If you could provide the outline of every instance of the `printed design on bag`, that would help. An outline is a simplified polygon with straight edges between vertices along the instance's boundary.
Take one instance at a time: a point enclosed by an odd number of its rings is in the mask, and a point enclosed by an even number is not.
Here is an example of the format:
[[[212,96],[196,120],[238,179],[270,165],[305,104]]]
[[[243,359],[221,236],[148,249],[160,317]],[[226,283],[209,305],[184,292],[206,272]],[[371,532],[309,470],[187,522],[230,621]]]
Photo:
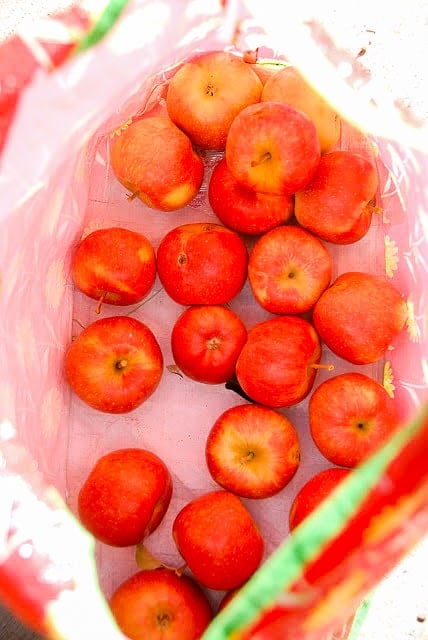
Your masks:
[[[43,433],[46,438],[54,437],[58,432],[63,405],[63,401],[61,392],[58,386],[55,386],[46,392],[41,405],[40,414],[41,428]]]
[[[324,595],[321,601],[312,611],[308,613],[302,627],[309,631],[319,629],[324,625],[329,623],[332,618],[333,612],[339,612],[348,609],[353,603],[355,599],[361,596],[361,592],[365,585],[367,579],[366,572],[360,568],[356,568],[346,577],[328,592]]]
[[[391,239],[389,235],[385,235],[384,241],[385,243],[385,265],[386,275],[391,279],[394,275],[394,271],[396,271],[398,267],[399,260],[398,249],[397,243]]]
[[[383,385],[388,394],[392,398],[394,398],[395,385],[394,384],[394,376],[392,368],[390,361],[386,361],[384,365],[383,374]]]
[[[408,299],[407,302],[407,318],[406,325],[409,338],[410,341],[416,343],[420,342],[421,331],[418,325],[416,317],[414,304],[412,300]],[[424,317],[422,314],[422,322]]]
[[[65,198],[65,193],[63,187],[56,189],[52,194],[49,199],[44,210],[41,224],[41,228],[44,235],[50,237],[54,235],[57,229],[61,216]]]
[[[17,321],[15,332],[16,344],[16,350],[22,364],[30,370],[36,361],[37,353],[36,341],[34,329],[31,319],[24,316]]]
[[[110,134],[110,138],[115,138],[113,137],[118,136],[120,137],[125,130],[132,124],[132,118],[128,118],[128,120],[123,123],[118,127],[111,132]]]
[[[66,280],[64,268],[64,261],[58,259],[50,265],[47,271],[45,286],[45,295],[48,306],[52,309],[55,310],[59,308],[64,294],[66,284]]]
[[[12,300],[16,298],[16,292],[22,285],[22,273],[24,272],[25,256],[25,251],[22,249],[17,249],[11,257],[7,256],[7,266],[5,266],[1,277],[0,290],[0,294],[3,299],[7,301],[8,299]]]

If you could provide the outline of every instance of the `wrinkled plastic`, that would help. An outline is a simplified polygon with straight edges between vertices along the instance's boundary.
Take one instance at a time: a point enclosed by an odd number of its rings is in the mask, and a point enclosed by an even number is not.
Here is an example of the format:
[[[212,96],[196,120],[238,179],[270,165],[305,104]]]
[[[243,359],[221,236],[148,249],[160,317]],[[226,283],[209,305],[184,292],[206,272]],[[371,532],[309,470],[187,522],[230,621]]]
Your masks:
[[[285,25],[259,14],[255,3],[181,2],[131,1],[112,30],[98,45],[64,61],[55,71],[39,68],[29,79],[15,106],[0,160],[0,187],[2,195],[0,246],[0,421],[12,428],[18,441],[37,469],[37,478],[28,462],[16,470],[12,493],[23,512],[47,501],[46,487],[53,486],[72,512],[76,512],[77,491],[95,460],[105,452],[124,446],[142,446],[157,452],[173,472],[174,490],[171,506],[161,526],[146,545],[170,566],[182,564],[170,534],[172,519],[184,503],[202,492],[216,488],[204,464],[205,435],[223,409],[241,403],[243,399],[223,387],[197,384],[167,369],[158,390],[141,408],[123,417],[97,413],[74,398],[64,380],[62,364],[66,347],[83,326],[96,319],[93,302],[74,290],[70,276],[70,261],[77,242],[90,231],[113,223],[144,232],[156,248],[166,231],[187,221],[216,220],[207,203],[208,176],[220,154],[205,152],[206,175],[199,195],[182,211],[165,214],[146,208],[138,199],[130,202],[112,174],[108,162],[110,144],[135,114],[155,107],[162,110],[166,84],[174,69],[197,50],[265,48],[269,55],[282,55],[299,64],[346,116],[349,110],[351,124],[344,126],[340,146],[375,155],[380,179],[378,202],[383,212],[374,216],[369,234],[355,246],[331,247],[337,273],[354,268],[380,274],[395,284],[408,301],[409,321],[383,361],[358,368],[382,382],[399,406],[403,421],[415,417],[427,399],[428,349],[426,282],[428,253],[427,158],[423,151],[424,131],[403,122],[395,129],[397,113],[364,110],[356,115],[341,78],[328,75],[343,62],[320,17],[307,6]],[[303,452],[300,470],[282,493],[264,501],[246,501],[266,538],[266,560],[288,536],[287,515],[294,496],[307,479],[329,465],[312,444],[307,425],[307,400],[285,412],[298,428]],[[29,605],[37,614],[25,618],[33,627],[47,631],[51,624],[65,630],[65,637],[82,639],[82,629],[72,625],[63,611],[46,614],[63,593],[74,593],[69,581],[55,580],[46,591],[33,592],[28,605],[24,588],[25,567],[14,564],[17,598],[7,603],[24,617]],[[97,543],[94,550],[98,577],[94,580],[88,558],[87,571],[76,583],[79,594],[86,577],[108,598],[116,586],[135,570],[134,549],[114,549]],[[182,309],[165,296],[157,279],[151,297],[140,307],[122,309],[147,323],[158,337],[167,365],[173,364],[169,341],[170,327]],[[425,533],[427,505],[422,496],[427,470],[422,468],[414,486],[419,502],[415,499],[412,525],[396,556],[384,549],[385,561],[370,569],[375,582]],[[231,304],[249,326],[268,315],[253,302],[248,284]],[[363,581],[339,615],[351,615],[367,587]],[[100,617],[106,629],[105,639],[119,637],[100,599]],[[10,445],[6,439],[1,446],[3,466],[11,483]],[[336,374],[351,368],[324,349],[323,362],[334,362]],[[15,512],[9,501],[1,505],[10,528]],[[36,558],[43,537],[28,529]],[[7,567],[7,535],[0,540],[0,556]],[[358,88],[358,67],[347,85],[353,96]],[[103,304],[100,317],[117,314],[118,309]],[[92,549],[84,543],[81,554],[89,558]],[[51,512],[39,522],[49,529]],[[223,594],[209,594],[214,606]],[[61,565],[61,553],[48,559]],[[317,385],[329,374],[319,371]],[[324,62],[321,74],[310,73]],[[70,576],[78,569],[72,558]],[[333,637],[331,627],[321,637]],[[27,492],[18,492],[23,479]],[[76,525],[76,541],[83,534]],[[5,495],[3,480],[2,476],[0,497]],[[279,38],[280,25],[287,37]],[[39,566],[26,558],[33,570]],[[355,126],[363,125],[366,137]]]

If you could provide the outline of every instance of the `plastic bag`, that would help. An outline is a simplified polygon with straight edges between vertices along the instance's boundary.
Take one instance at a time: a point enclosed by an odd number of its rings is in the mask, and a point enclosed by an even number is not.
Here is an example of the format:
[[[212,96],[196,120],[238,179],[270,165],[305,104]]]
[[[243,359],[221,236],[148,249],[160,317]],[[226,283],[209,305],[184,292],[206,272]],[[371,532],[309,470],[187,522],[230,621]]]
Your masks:
[[[162,89],[175,68],[197,50],[265,48],[294,61],[354,125],[362,125],[377,150],[377,164],[382,186],[382,213],[355,252],[336,252],[339,270],[351,265],[387,276],[408,297],[409,323],[384,361],[367,368],[395,397],[407,426],[373,458],[352,473],[345,485],[292,536],[288,536],[285,514],[298,488],[312,475],[327,465],[310,442],[305,423],[305,402],[287,412],[299,427],[306,459],[285,492],[263,504],[248,504],[266,537],[266,561],[234,601],[213,621],[203,638],[295,638],[313,640],[347,636],[357,606],[397,561],[425,534],[428,517],[428,468],[422,448],[427,435],[427,312],[425,285],[427,266],[427,157],[424,153],[426,129],[416,129],[400,120],[394,107],[373,110],[358,93],[358,70],[345,81],[336,75],[344,57],[326,37],[328,31],[319,14],[304,4],[286,25],[255,3],[141,1],[108,3],[100,17],[89,14],[82,7],[46,24],[43,39],[28,34],[21,50],[4,44],[0,76],[11,122],[4,130],[0,180],[2,196],[0,247],[0,359],[0,477],[3,532],[1,539],[0,595],[7,605],[34,629],[64,638],[120,637],[104,600],[118,583],[136,569],[133,551],[112,549],[93,542],[73,518],[78,488],[97,456],[125,444],[155,449],[173,471],[175,490],[171,507],[155,538],[147,542],[170,565],[178,559],[170,534],[171,521],[181,504],[214,486],[201,462],[207,425],[224,409],[242,400],[221,388],[200,388],[174,375],[164,376],[158,395],[127,417],[96,415],[76,401],[65,383],[62,366],[65,348],[80,327],[93,320],[93,306],[74,291],[70,278],[70,258],[81,236],[112,221],[143,231],[156,246],[165,232],[183,220],[212,219],[204,190],[184,211],[165,215],[147,209],[139,202],[126,203],[122,188],[113,179],[107,161],[111,135],[117,135],[132,115],[162,100]],[[159,337],[167,363],[171,363],[168,328],[179,310],[161,293],[137,312]],[[24,60],[30,50],[39,62],[22,80],[25,91],[8,93],[19,50]],[[247,289],[234,304],[250,324],[255,321]],[[366,145],[366,139],[351,126],[341,142],[345,146]],[[207,176],[214,159],[206,154]],[[69,47],[74,37],[80,45]]]

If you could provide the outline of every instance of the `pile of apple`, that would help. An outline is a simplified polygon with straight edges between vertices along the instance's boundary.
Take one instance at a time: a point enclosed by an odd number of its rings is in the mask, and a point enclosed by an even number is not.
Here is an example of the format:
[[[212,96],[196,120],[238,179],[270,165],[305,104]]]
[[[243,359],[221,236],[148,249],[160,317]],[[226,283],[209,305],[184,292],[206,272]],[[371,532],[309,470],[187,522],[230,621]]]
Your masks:
[[[81,488],[78,500],[79,518],[97,540],[112,546],[136,546],[139,571],[118,587],[109,604],[121,630],[131,639],[162,637],[183,640],[199,638],[214,615],[204,589],[226,591],[226,600],[250,578],[262,561],[264,545],[258,526],[240,498],[261,499],[280,493],[294,475],[301,459],[298,431],[284,413],[309,395],[308,416],[312,437],[321,454],[335,466],[312,478],[295,497],[288,519],[292,531],[347,474],[386,440],[399,425],[397,409],[382,385],[351,366],[378,362],[405,325],[407,307],[402,295],[386,279],[364,272],[343,272],[332,282],[334,262],[328,245],[357,243],[369,230],[379,183],[375,164],[365,156],[338,148],[341,119],[292,66],[280,66],[269,72],[228,51],[200,54],[180,67],[167,84],[166,109],[136,116],[113,142],[110,167],[131,198],[139,197],[148,207],[166,212],[183,208],[197,196],[206,173],[201,151],[216,150],[220,156],[210,175],[207,196],[218,223],[203,221],[183,224],[167,232],[156,250],[143,234],[120,227],[100,229],[83,238],[74,255],[71,272],[76,287],[98,304],[124,306],[140,303],[149,294],[158,275],[165,293],[184,309],[170,330],[172,352],[177,370],[197,383],[221,385],[238,390],[245,400],[220,414],[206,437],[206,464],[219,489],[189,501],[176,515],[171,534],[183,559],[183,567],[167,567],[149,556],[143,541],[156,530],[169,506],[173,489],[170,472],[155,451],[133,448],[114,450],[98,460]],[[165,369],[158,339],[147,325],[127,314],[98,319],[83,330],[70,345],[65,356],[65,375],[73,391],[94,410],[119,414],[134,410],[156,391]],[[248,280],[254,299],[270,316],[250,327],[228,305]],[[331,376],[312,391],[319,367],[334,368],[321,362],[322,344],[350,365],[349,372]]]

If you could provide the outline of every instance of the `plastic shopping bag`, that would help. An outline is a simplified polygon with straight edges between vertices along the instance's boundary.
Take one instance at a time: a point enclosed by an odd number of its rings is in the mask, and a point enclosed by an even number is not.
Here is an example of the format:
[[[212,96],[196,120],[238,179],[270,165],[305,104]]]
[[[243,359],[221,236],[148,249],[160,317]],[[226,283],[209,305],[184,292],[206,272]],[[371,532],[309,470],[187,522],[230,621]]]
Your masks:
[[[428,251],[427,129],[405,122],[393,104],[375,108],[360,89],[358,61],[348,59],[329,38],[324,16],[304,4],[284,23],[275,6],[251,2],[180,0],[135,0],[127,2],[108,2],[95,13],[82,4],[3,44],[0,50],[0,183],[2,203],[0,213],[0,498],[2,532],[0,539],[0,597],[27,625],[52,638],[122,638],[106,603],[115,587],[136,569],[133,549],[119,550],[95,542],[75,518],[78,489],[95,460],[103,453],[124,446],[140,446],[156,451],[174,472],[174,494],[168,514],[148,546],[172,566],[179,560],[169,532],[173,517],[185,502],[214,486],[201,464],[205,430],[220,412],[242,400],[221,385],[207,388],[167,372],[155,397],[127,416],[98,415],[77,401],[64,380],[63,353],[74,336],[93,319],[93,305],[73,289],[70,274],[71,257],[81,237],[112,222],[144,232],[156,247],[166,231],[183,222],[216,219],[207,202],[207,178],[198,196],[184,210],[165,214],[148,209],[139,200],[127,201],[109,166],[109,146],[133,116],[163,102],[165,86],[177,67],[197,51],[225,49],[242,54],[249,49],[262,57],[290,59],[348,119],[341,140],[342,147],[374,151],[381,187],[377,202],[381,209],[366,238],[345,252],[338,248],[335,255],[341,270],[351,267],[385,276],[407,298],[408,324],[384,359],[365,370],[384,385],[399,407],[404,427],[368,461],[356,468],[325,503],[290,536],[285,515],[300,485],[328,464],[312,444],[306,423],[306,401],[286,412],[298,427],[305,454],[299,472],[283,492],[266,502],[254,501],[249,506],[266,539],[264,564],[204,632],[204,640],[282,638],[325,640],[350,637],[358,606],[384,576],[425,534],[428,522],[428,466],[424,447],[428,436],[428,336],[426,282]],[[168,332],[178,312],[162,291],[134,312],[158,335],[167,365],[172,363]],[[235,309],[251,322],[248,289],[235,301]],[[207,176],[219,156],[204,155]],[[344,79],[340,72],[346,62],[349,73]],[[211,594],[214,607],[221,594]]]

